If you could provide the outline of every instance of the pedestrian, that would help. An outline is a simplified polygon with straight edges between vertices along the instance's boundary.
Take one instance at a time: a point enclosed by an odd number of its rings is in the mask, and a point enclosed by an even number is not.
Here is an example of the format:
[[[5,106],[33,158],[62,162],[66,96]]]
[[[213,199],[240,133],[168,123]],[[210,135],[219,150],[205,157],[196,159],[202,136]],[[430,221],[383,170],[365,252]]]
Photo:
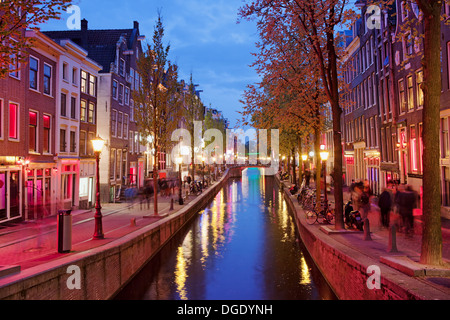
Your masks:
[[[378,205],[380,209],[381,219],[381,225],[386,228],[389,228],[390,222],[390,214],[392,206],[393,199],[393,195],[391,189],[389,188],[390,184],[388,181],[388,187],[384,189],[382,193],[381,193],[378,201]]]
[[[370,203],[371,191],[369,186],[364,184],[363,183],[360,199],[361,217],[363,221],[367,218],[370,211]]]
[[[403,229],[406,237],[411,237],[414,232],[413,215],[413,210],[415,206],[416,202],[416,196],[411,187],[412,186],[403,186],[397,191],[396,198],[396,202],[398,206],[398,211],[400,215],[402,222]]]

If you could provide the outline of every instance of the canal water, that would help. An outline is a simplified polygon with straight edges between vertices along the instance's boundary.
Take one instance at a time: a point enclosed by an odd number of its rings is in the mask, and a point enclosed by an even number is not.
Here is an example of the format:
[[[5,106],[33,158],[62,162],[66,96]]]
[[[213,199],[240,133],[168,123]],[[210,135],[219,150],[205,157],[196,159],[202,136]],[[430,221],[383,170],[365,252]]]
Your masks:
[[[315,300],[336,298],[298,238],[295,225],[284,200],[273,177],[264,176],[264,169],[250,168],[243,171],[242,179],[231,179],[214,198],[212,202],[161,250],[119,294],[115,299],[150,300]]]

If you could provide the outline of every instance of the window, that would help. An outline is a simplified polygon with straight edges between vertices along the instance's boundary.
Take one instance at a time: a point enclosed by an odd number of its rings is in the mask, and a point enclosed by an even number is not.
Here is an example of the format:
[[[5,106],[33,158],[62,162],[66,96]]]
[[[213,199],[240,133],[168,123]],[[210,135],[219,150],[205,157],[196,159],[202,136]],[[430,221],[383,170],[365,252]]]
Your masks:
[[[52,71],[52,67],[46,64],[44,64],[44,80],[43,82],[44,86],[43,90],[45,94],[50,95],[51,95],[51,87]]]
[[[71,117],[72,119],[76,119],[77,100],[77,98],[75,97],[71,97]]]
[[[66,130],[64,129],[60,129],[60,152],[66,152]]]
[[[130,81],[129,81],[131,84],[131,90],[134,90],[134,76],[135,72],[133,68],[130,68]]]
[[[119,96],[118,99],[120,104],[123,104],[124,92],[124,85],[122,84],[120,84]]]
[[[423,172],[423,144],[422,133],[423,127],[421,122],[419,125],[419,161],[420,171]]]
[[[134,101],[132,100],[130,100],[130,121],[134,122]]]
[[[81,100],[80,117],[80,121],[85,122],[87,121],[87,102],[85,100]]]
[[[405,60],[408,56],[412,55],[413,46],[413,42],[412,38],[411,33],[406,33],[404,37],[404,56]]]
[[[9,106],[9,139],[13,139],[14,140],[19,139],[19,134],[18,136],[19,128],[19,106],[18,104],[10,103]]]
[[[444,117],[446,118],[441,118],[441,158],[448,158],[450,154],[449,149],[449,133],[448,128],[449,130],[448,121],[448,117]]]
[[[124,116],[123,133],[123,135],[124,139],[128,139],[128,129],[129,117],[126,113]]]
[[[29,152],[38,152],[38,133],[37,128],[38,122],[37,124],[38,115],[36,112],[30,111],[29,114]]]
[[[110,160],[110,180],[114,180],[115,175],[116,161],[116,149],[111,149]]]
[[[133,138],[134,140],[134,135],[133,131],[130,131],[129,134],[129,147],[130,153],[134,153],[134,145]]]
[[[81,71],[81,91],[82,93],[86,93],[86,94],[88,93],[87,80],[88,75],[85,71]]]
[[[417,152],[416,137],[416,132],[415,127],[416,126],[412,125],[410,127],[410,163],[411,169],[413,172],[417,172],[418,171],[418,167],[417,156],[418,156]]]
[[[417,98],[417,102],[418,108],[423,107],[424,97],[422,86],[423,80],[423,71],[421,70],[416,73],[416,86]]]
[[[125,76],[125,61],[124,59],[120,59],[119,64],[119,74],[123,76]]]
[[[119,112],[118,116],[117,125],[117,135],[120,139],[122,137],[123,121],[123,113]]]
[[[96,77],[92,75],[90,75],[89,78],[89,94],[92,96],[96,96]]]
[[[93,132],[89,132],[88,135],[88,140],[87,147],[88,145],[87,151],[88,155],[94,155],[93,145],[91,141],[94,140],[95,136],[95,133]]]
[[[29,74],[30,88],[36,90],[38,89],[38,61],[36,58],[30,57],[30,69]]]
[[[414,109],[414,97],[413,80],[412,76],[408,76],[407,78],[408,94],[408,109],[409,111]]]
[[[73,85],[77,85],[78,84],[77,73],[78,75],[78,70],[77,68],[73,68],[72,71],[72,83]]]
[[[61,116],[66,117],[67,115],[67,97],[65,93],[61,93]]]
[[[62,74],[63,72],[63,80],[68,81],[69,81],[68,74],[68,65],[67,63],[63,63]]]
[[[48,154],[51,153],[50,147],[51,137],[51,116],[47,115],[43,115],[43,152],[44,154]]]
[[[95,117],[94,119],[95,111],[95,107],[94,103],[90,102],[89,104],[88,117],[88,122],[94,124],[95,122]]]
[[[116,180],[120,180],[121,178],[121,169],[122,155],[122,151],[123,150],[119,149],[117,151],[116,165],[115,174]]]
[[[401,4],[401,11],[402,21],[405,21],[406,20],[408,16],[408,12],[405,1],[402,1]]]
[[[75,153],[76,151],[76,132],[74,131],[70,131],[70,151],[71,153]]]
[[[9,75],[15,78],[19,79],[20,77],[20,72],[19,74],[20,69],[20,65],[19,60],[17,57],[17,54],[11,54],[10,57],[10,62],[9,71],[10,71]]]
[[[125,104],[128,105],[129,105],[130,99],[130,88],[126,87],[125,90]]]
[[[112,110],[111,119],[111,132],[112,136],[116,136],[116,130],[117,114],[117,110]]]
[[[405,94],[404,82],[403,80],[399,80],[398,84],[399,90],[399,99],[400,113],[404,113],[406,111],[406,107]]]
[[[113,98],[117,100],[118,88],[118,83],[115,79],[113,82],[112,89],[112,94]]]

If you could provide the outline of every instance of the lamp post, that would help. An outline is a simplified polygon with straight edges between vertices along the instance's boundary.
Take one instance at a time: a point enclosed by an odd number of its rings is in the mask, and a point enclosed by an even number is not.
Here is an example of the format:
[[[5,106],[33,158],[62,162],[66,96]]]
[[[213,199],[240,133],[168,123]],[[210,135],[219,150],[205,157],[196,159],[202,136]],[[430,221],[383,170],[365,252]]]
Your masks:
[[[205,169],[205,160],[206,160],[204,156],[202,156],[202,190],[205,186],[205,180],[204,176],[205,172],[204,173]]]
[[[92,239],[104,239],[102,224],[102,218],[100,200],[100,188],[99,169],[100,155],[105,143],[105,141],[98,136],[92,142],[94,151],[96,158],[96,201],[95,210],[96,208],[95,217],[95,231]]]
[[[327,209],[328,207],[327,189],[326,174],[326,163],[328,159],[330,153],[324,150],[323,150],[320,152],[320,156],[322,160],[323,164],[323,168],[324,184],[324,209]]]
[[[179,180],[179,204],[182,205],[184,204],[182,196],[182,192],[181,187],[182,183],[181,168],[182,163],[183,159],[182,156],[178,156],[176,160],[179,166],[179,174],[178,172]]]

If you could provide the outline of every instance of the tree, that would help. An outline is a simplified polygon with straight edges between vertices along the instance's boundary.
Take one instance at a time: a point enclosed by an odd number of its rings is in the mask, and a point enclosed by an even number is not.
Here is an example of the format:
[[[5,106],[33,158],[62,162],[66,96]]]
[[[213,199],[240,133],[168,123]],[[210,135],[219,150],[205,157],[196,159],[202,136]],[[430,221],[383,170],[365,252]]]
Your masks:
[[[165,48],[163,42],[164,30],[161,15],[158,15],[158,19],[154,29],[153,44],[148,44],[145,52],[139,58],[137,62],[137,70],[142,79],[142,85],[132,94],[135,102],[135,117],[142,139],[149,142],[154,153],[153,181],[154,193],[154,214],[158,214],[157,196],[158,184],[158,173],[159,157],[160,153],[168,149],[173,143],[171,140],[171,134],[177,127],[180,116],[181,108],[181,89],[178,80],[178,66],[168,61],[169,44]]]
[[[440,147],[439,143],[440,139],[440,122],[441,70],[441,24],[442,0],[415,0],[423,14],[423,18],[424,32],[423,36],[424,44],[424,53],[422,61],[423,69],[423,82],[422,87],[424,94],[423,121],[423,165],[426,172],[423,176],[423,209],[424,225],[422,239],[421,257],[420,261],[425,264],[442,265],[442,237],[440,211],[441,207],[440,190]]]
[[[311,1],[289,0],[257,0],[241,8],[240,15],[246,17],[258,16],[263,20],[273,17],[269,21],[268,28],[273,28],[280,25],[290,26],[293,31],[291,39],[295,40],[301,45],[307,45],[310,58],[314,57],[314,63],[317,67],[321,81],[320,85],[331,106],[333,123],[334,165],[334,187],[336,221],[335,229],[344,229],[343,210],[342,156],[341,133],[341,119],[342,109],[339,102],[339,57],[336,45],[335,29],[344,22],[352,11],[346,10],[347,0],[317,0]]]
[[[195,133],[194,131],[195,127],[194,125],[195,121],[202,121],[204,113],[204,107],[202,102],[196,91],[196,85],[194,84],[192,75],[191,73],[188,89],[184,96],[184,117],[186,121],[186,128],[189,132],[191,137],[191,175],[193,179],[195,175],[195,145],[193,137],[194,137]]]
[[[26,61],[27,55],[27,49],[33,45],[32,40],[24,37],[24,31],[28,28],[34,27],[51,19],[59,19],[61,11],[65,10],[71,2],[71,0],[30,0],[26,1],[20,0],[11,0],[7,1],[0,1],[0,79],[12,71],[16,71],[20,62]]]

